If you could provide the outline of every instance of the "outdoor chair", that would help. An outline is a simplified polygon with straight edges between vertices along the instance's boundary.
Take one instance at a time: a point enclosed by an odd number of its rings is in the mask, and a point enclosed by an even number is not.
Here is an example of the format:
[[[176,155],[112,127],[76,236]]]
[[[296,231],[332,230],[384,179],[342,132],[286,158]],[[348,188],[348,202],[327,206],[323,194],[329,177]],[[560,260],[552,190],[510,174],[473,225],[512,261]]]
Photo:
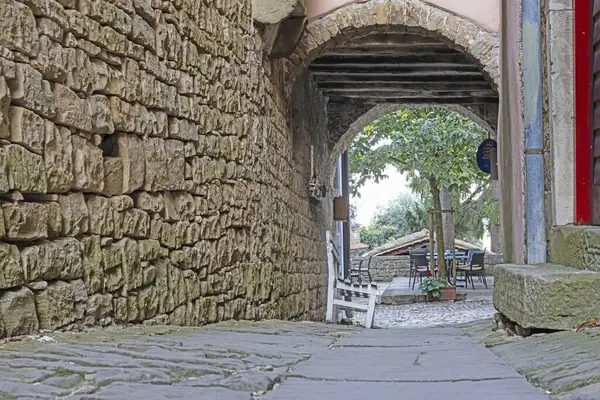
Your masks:
[[[360,284],[363,280],[363,273],[367,275],[369,282],[371,282],[372,278],[370,272],[370,266],[372,259],[371,255],[367,260],[361,258],[357,267],[351,266],[351,281],[354,281],[355,277]],[[366,262],[366,267],[364,267],[365,260]]]
[[[327,230],[326,235],[328,270],[328,281],[327,304],[326,321],[332,323],[338,323],[339,311],[345,309],[364,311],[367,313],[365,327],[368,329],[372,327],[374,317],[376,300],[378,295],[377,285],[373,282],[365,283],[358,282],[354,283],[350,280],[344,280],[340,273],[341,271],[341,264],[339,252],[334,242],[332,241],[331,232]],[[346,297],[364,298],[368,300],[368,304],[361,304],[345,300]]]
[[[427,249],[417,249],[409,252],[409,287],[411,287],[412,281],[414,279],[416,279],[417,275],[415,269],[414,257],[419,254],[422,254],[427,255],[428,251]]]
[[[430,272],[429,266],[429,262],[426,254],[414,254],[414,272],[415,274],[413,278],[412,285],[412,291],[414,288],[417,278],[419,278],[419,282],[422,283],[422,278],[428,276]]]
[[[471,283],[473,289],[475,289],[474,285],[473,276],[477,276],[481,278],[487,290],[488,289],[485,273],[484,263],[485,259],[485,253],[481,251],[474,251],[470,254],[468,264],[458,267],[457,271],[464,273],[465,279],[465,287],[467,287],[470,279]]]

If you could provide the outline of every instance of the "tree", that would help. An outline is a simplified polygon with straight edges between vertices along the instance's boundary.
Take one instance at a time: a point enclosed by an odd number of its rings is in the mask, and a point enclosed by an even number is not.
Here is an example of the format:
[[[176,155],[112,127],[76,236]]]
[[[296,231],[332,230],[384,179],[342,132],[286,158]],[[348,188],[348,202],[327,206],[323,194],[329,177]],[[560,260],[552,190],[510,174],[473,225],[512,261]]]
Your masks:
[[[382,225],[375,223],[371,223],[370,225],[361,227],[360,232],[361,242],[365,244],[369,245],[369,250],[380,246],[398,238],[402,237],[395,226],[387,225]]]
[[[429,198],[434,209],[435,227],[437,238],[438,254],[444,254],[444,236],[441,220],[440,190],[446,187],[461,210],[463,204],[475,204],[489,184],[489,177],[477,168],[475,156],[478,145],[488,134],[470,120],[450,110],[439,108],[405,108],[382,117],[365,127],[353,144],[350,149],[350,165],[352,189],[356,192],[369,178],[377,182],[387,177],[384,172],[387,166],[391,165],[407,175],[410,187],[424,199]],[[440,256],[439,271],[442,277],[445,273],[445,260]],[[458,218],[458,222],[467,220]]]
[[[401,194],[393,199],[383,208],[376,213],[373,220],[373,224],[384,226],[393,226],[397,229],[399,237],[405,236],[428,227],[428,206],[423,203],[413,196],[405,194]]]
[[[376,213],[371,223],[367,226],[361,228],[361,242],[369,245],[371,249],[382,245],[391,241],[421,230],[427,227],[428,221],[428,207],[423,204],[415,197],[405,194],[401,194],[392,200],[384,207]]]

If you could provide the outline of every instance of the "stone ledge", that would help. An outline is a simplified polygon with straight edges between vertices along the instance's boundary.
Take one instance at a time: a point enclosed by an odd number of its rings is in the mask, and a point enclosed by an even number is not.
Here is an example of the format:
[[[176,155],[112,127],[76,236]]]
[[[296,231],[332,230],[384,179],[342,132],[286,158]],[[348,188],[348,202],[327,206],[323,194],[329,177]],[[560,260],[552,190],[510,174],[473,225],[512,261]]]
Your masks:
[[[549,260],[553,263],[561,264],[570,267],[583,270],[592,270],[597,271],[600,264],[600,227],[594,226],[559,226],[552,229],[550,233]]]
[[[569,330],[600,311],[600,273],[589,271],[583,271],[559,265],[546,264],[542,265],[525,265],[504,264],[496,266],[496,278],[494,292],[494,305],[496,309],[510,320],[528,329]]]

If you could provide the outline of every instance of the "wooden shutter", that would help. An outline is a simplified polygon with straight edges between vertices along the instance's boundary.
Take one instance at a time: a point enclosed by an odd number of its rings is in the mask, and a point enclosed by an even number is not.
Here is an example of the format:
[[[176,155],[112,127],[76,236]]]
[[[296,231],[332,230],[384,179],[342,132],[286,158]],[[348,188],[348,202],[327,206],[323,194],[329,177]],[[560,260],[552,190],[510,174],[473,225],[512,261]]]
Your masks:
[[[592,72],[593,92],[592,105],[593,109],[592,130],[592,185],[591,189],[592,203],[592,223],[600,226],[600,0],[594,0],[593,4],[592,21],[593,25],[592,46]]]

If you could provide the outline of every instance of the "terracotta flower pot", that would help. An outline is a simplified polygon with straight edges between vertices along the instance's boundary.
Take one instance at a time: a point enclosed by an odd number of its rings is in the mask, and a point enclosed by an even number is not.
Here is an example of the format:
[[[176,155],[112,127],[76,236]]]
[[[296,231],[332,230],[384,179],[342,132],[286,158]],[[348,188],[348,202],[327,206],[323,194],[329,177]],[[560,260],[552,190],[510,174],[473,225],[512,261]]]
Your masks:
[[[427,296],[429,301],[452,301],[456,300],[456,287],[454,286],[447,286],[447,287],[443,289],[442,295],[438,298],[433,297],[429,292]]]

